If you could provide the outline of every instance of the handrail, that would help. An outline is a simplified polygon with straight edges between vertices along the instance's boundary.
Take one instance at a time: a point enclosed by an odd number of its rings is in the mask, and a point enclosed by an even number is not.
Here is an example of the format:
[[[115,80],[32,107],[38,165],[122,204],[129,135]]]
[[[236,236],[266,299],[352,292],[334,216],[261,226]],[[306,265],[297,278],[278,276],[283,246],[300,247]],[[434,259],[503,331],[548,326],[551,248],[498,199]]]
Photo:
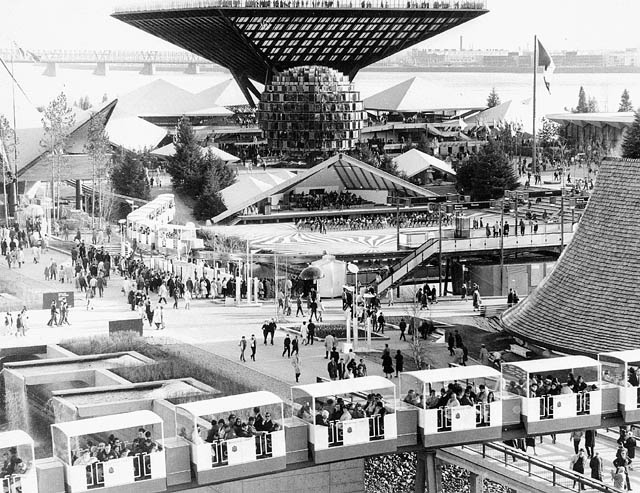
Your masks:
[[[403,258],[400,262],[393,266],[393,273],[391,273],[386,278],[382,280],[378,287],[378,291],[381,292],[392,287],[394,283],[408,275],[410,271],[405,274],[400,274],[401,269],[407,265],[408,263],[417,258],[434,245],[438,243],[439,239],[430,239],[426,241],[418,248]],[[395,279],[396,274],[400,275],[399,279]]]
[[[558,477],[583,485],[594,490],[606,493],[622,493],[620,490],[603,482],[584,475],[549,463],[507,446],[496,443],[488,442],[482,444],[481,450],[476,450],[475,446],[464,445],[460,447],[464,450],[467,450],[479,454],[484,458],[498,461],[502,463],[506,466],[510,466],[525,473],[529,476],[533,476],[551,483],[555,486],[568,486],[559,484]],[[552,479],[547,478],[532,471],[532,467],[536,467],[548,472],[552,472]],[[487,454],[487,449],[491,449],[500,453],[499,458],[495,456]],[[516,463],[516,459],[526,462],[526,469]],[[512,458],[513,462],[508,461]]]
[[[417,0],[368,0],[364,1],[356,0],[349,1],[345,0],[220,0],[173,0],[169,1],[143,0],[131,4],[117,5],[114,10],[114,15],[121,15],[153,11],[185,10],[215,8],[279,8],[283,9],[300,8],[322,8],[327,10],[344,9],[398,8],[416,10],[433,10],[437,11],[448,10],[486,10],[486,0],[439,0],[435,1]]]

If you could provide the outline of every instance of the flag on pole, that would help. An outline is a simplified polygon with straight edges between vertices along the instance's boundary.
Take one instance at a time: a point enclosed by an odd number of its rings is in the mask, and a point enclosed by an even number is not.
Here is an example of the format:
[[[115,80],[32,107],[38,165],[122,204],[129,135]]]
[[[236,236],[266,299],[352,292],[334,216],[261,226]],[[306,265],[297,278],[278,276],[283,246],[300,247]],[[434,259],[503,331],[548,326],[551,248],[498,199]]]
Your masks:
[[[550,76],[554,73],[555,69],[555,65],[551,57],[540,41],[538,39],[538,57],[537,66],[544,66],[543,79],[547,89],[551,94],[550,87]]]
[[[33,52],[29,50],[25,49],[19,45],[18,44],[17,42],[13,41],[12,43],[20,55],[23,59],[32,61],[33,62],[40,62],[41,58]]]

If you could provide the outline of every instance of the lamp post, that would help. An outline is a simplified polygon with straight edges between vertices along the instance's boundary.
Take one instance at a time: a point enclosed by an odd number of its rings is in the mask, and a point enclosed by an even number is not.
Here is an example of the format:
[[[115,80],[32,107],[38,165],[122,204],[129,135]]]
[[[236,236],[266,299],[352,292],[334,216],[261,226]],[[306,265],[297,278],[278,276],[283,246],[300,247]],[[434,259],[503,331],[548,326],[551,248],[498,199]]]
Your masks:
[[[351,273],[355,275],[354,293],[352,303],[352,327],[354,336],[353,343],[354,351],[357,345],[358,334],[357,321],[357,295],[358,287],[357,276],[359,271],[359,267],[353,263],[348,263],[347,266],[347,270]],[[350,338],[349,330],[347,330],[347,344]]]

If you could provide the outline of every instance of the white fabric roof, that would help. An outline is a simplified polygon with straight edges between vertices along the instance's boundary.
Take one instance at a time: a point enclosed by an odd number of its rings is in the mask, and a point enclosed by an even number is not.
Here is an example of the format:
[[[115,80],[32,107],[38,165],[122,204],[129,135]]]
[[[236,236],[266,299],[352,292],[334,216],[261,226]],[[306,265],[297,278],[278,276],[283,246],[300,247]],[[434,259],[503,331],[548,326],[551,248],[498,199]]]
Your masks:
[[[127,115],[122,115],[110,119],[105,128],[107,134],[110,142],[129,150],[142,150],[146,148],[154,148],[167,134],[166,130],[149,122],[135,116]]]
[[[201,147],[201,153],[203,156],[210,152],[216,157],[226,162],[236,162],[240,160],[239,158],[216,147],[211,146],[205,148]],[[170,157],[175,155],[175,146],[172,142],[166,145],[151,152],[154,155],[166,157]]]
[[[158,424],[162,424],[163,420],[156,414],[147,410],[142,410],[131,412],[105,416],[61,423],[51,425],[57,428],[61,431],[68,437],[76,437],[94,433],[113,431],[126,428],[143,427],[146,425]]]
[[[13,430],[9,431],[0,433],[0,449],[14,446],[26,444],[33,445],[34,441],[27,433],[21,430]]]
[[[227,209],[234,209],[238,207],[250,197],[253,197],[261,193],[273,188],[294,176],[294,173],[284,170],[265,171],[264,172],[242,173],[237,176],[236,182],[222,190],[221,194]]]
[[[568,370],[577,368],[592,367],[599,366],[599,361],[585,356],[568,356],[564,357],[549,358],[516,362],[505,363],[505,365],[515,366],[530,374],[533,373],[544,373],[549,371]]]
[[[395,389],[395,385],[392,381],[380,376],[368,376],[354,379],[342,380],[310,384],[292,387],[302,391],[314,398],[346,394],[354,392],[365,392],[370,393],[384,389]]]
[[[433,383],[450,382],[456,380],[463,380],[481,378],[492,378],[501,379],[501,373],[490,367],[482,365],[475,365],[471,366],[464,366],[448,368],[444,368],[406,372],[404,373],[412,376],[424,383]]]
[[[456,175],[456,173],[449,164],[435,157],[415,149],[411,149],[394,159],[399,171],[403,171],[409,178],[431,167],[452,175]]]
[[[238,410],[275,404],[282,404],[283,401],[276,395],[267,391],[254,392],[192,402],[179,405],[175,408],[184,410],[195,417],[204,416]]]
[[[640,362],[640,349],[629,349],[631,350],[614,351],[605,353],[601,353],[600,356],[604,356],[617,359],[621,361],[629,363],[632,362]]]
[[[207,107],[189,111],[184,114],[190,116],[229,116],[235,114],[222,106],[215,105]]]

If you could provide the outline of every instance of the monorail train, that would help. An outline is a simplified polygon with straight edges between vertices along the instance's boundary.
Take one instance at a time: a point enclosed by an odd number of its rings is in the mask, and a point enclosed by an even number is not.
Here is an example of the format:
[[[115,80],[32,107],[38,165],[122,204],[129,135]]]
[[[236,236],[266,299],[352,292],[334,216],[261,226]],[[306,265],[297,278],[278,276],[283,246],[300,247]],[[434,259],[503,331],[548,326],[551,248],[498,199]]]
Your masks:
[[[172,405],[166,401],[155,401],[150,409],[52,424],[53,458],[35,461],[33,440],[22,431],[0,432],[0,450],[3,456],[3,491],[18,493],[81,492],[94,489],[157,492],[183,484],[213,484],[281,471],[296,463],[322,464],[350,458],[412,450],[453,446],[467,443],[502,440],[506,430],[514,430],[522,436],[608,426],[616,416],[620,423],[640,420],[640,388],[634,370],[640,366],[640,350],[603,353],[596,359],[583,356],[568,356],[503,364],[501,371],[485,366],[458,367],[400,373],[399,389],[393,381],[375,376],[294,386],[288,403],[271,392],[263,391]],[[477,401],[467,399],[466,393],[476,393]],[[542,391],[536,387],[539,381],[548,389]]]

